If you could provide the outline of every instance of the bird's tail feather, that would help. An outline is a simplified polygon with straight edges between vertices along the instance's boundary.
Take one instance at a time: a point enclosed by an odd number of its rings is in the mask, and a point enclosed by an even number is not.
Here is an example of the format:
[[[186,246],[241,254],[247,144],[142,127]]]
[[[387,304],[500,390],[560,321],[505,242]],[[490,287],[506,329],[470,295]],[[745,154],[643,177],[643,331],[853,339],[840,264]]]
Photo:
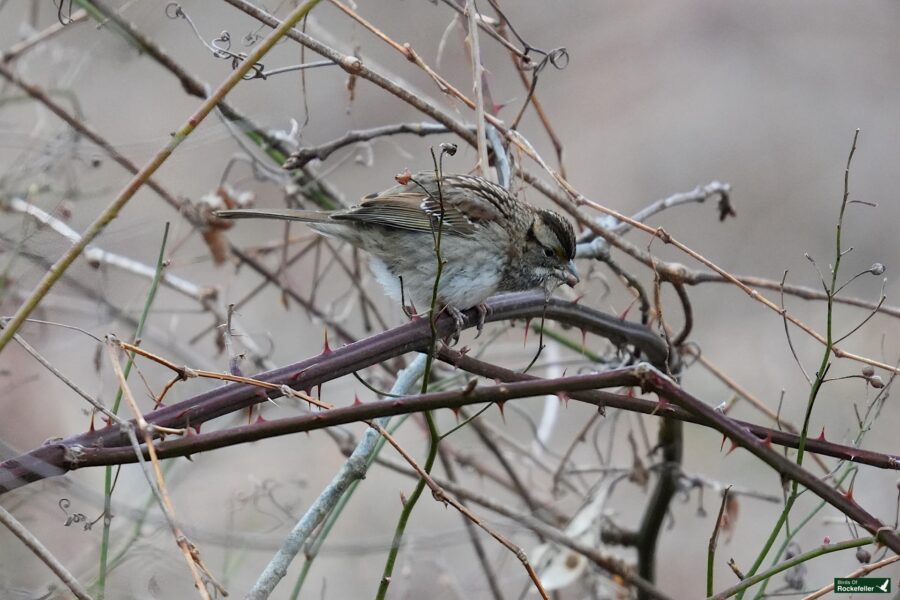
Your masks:
[[[237,209],[216,211],[216,216],[220,218],[235,219],[253,218],[258,219],[272,219],[318,223],[332,222],[329,213],[327,212],[293,209],[279,209],[275,208],[267,209],[263,208],[261,209]]]

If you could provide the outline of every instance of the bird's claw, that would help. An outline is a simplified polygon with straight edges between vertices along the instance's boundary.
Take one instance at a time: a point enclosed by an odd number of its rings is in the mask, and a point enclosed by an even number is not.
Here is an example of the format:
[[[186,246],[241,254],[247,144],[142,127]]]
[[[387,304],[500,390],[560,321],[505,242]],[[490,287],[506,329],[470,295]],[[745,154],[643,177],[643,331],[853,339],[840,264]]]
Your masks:
[[[466,318],[462,311],[450,305],[446,305],[445,309],[454,322],[455,328],[453,332],[446,337],[451,341],[451,345],[455,345],[459,340],[461,332],[466,324]]]
[[[483,330],[486,318],[490,314],[491,310],[489,306],[485,303],[481,303],[476,306],[476,309],[478,314],[477,329],[477,333],[474,339],[477,339],[481,334]]]
[[[445,338],[452,341],[452,345],[458,342],[462,331],[466,325],[467,319],[464,313],[456,307],[449,305],[445,305],[443,309],[453,319],[455,327],[454,331]],[[477,312],[478,318],[476,325],[477,330],[476,339],[480,336],[483,330],[487,316],[490,314],[491,310],[486,304],[482,303],[475,307]]]

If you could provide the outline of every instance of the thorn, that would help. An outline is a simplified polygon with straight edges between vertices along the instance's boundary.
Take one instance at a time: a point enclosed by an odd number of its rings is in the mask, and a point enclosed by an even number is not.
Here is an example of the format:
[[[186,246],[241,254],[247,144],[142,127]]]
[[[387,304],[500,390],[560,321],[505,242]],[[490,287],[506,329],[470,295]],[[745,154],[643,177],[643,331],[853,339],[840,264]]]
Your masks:
[[[581,352],[583,356],[586,352],[586,335],[587,333],[586,329],[582,328],[581,329]]]
[[[459,424],[460,420],[461,407],[457,406],[456,407],[452,407],[451,409],[456,418],[457,424],[458,422]]]
[[[531,322],[532,318],[528,318],[526,319],[524,335],[523,347],[527,345],[527,341],[530,329]]]
[[[498,401],[497,400],[496,405],[498,408],[501,415],[502,421],[503,419],[504,424],[506,424],[505,418],[504,407],[506,401]]]
[[[354,394],[354,399],[353,404],[354,406],[358,406],[363,404],[357,394]]]
[[[331,353],[332,351],[329,344],[328,337],[328,332],[327,327],[324,332],[324,342],[323,349],[321,355],[326,355]]]
[[[770,431],[768,432],[767,433],[767,437],[762,440],[761,441],[764,446],[771,449],[773,440],[771,431]]]
[[[817,438],[815,438],[819,441],[826,441],[825,434],[825,428],[823,425],[821,432]]]
[[[248,419],[247,423],[250,424],[252,423],[253,413],[253,406],[251,405],[248,409]]]
[[[558,392],[556,395],[559,399],[564,404],[565,408],[568,408],[568,405],[570,397],[568,393],[563,391],[564,392]]]
[[[585,294],[581,294],[577,296],[571,301],[571,305],[576,305],[580,303],[580,302],[585,296]]]
[[[664,397],[657,395],[657,403],[652,412],[651,411],[651,416],[655,416],[658,411],[666,409],[670,403]]]
[[[316,396],[321,402],[323,399],[322,391],[323,389],[323,385],[321,382],[317,387],[318,392]]]
[[[854,498],[853,489],[852,485],[851,485],[844,494],[844,497],[848,500],[852,502],[855,502]]]
[[[94,416],[94,412],[92,410],[90,417],[89,432],[94,432],[95,430]]]
[[[733,452],[739,447],[737,443],[732,440],[730,449],[727,451],[726,456],[730,455]]]
[[[723,433],[722,438],[722,440],[720,446],[720,453],[724,448],[724,446],[727,439],[727,435],[726,437]]]
[[[201,430],[201,425],[197,425],[189,426],[188,431],[192,428],[195,434],[200,434]]]
[[[257,425],[259,423],[263,423],[267,422],[267,419],[264,418],[261,413],[261,409],[257,417],[256,421]]]

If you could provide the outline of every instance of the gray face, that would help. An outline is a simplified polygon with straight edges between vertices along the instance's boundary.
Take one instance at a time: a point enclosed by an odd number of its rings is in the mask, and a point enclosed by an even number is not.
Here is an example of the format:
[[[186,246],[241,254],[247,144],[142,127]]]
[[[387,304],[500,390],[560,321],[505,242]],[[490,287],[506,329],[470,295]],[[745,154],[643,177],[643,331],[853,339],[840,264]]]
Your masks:
[[[573,228],[568,221],[552,211],[538,210],[526,237],[526,241],[518,275],[522,289],[540,287],[551,289],[564,282],[569,271],[569,265],[575,254],[576,241]]]

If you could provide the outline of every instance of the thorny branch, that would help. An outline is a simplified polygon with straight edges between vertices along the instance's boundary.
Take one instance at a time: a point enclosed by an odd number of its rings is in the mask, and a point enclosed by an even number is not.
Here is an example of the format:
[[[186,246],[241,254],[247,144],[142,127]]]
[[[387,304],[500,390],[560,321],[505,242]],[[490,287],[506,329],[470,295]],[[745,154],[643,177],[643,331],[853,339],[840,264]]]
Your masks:
[[[283,393],[318,402],[302,392],[325,380],[422,348],[420,325],[413,323],[313,359],[253,379],[181,367],[133,345],[123,348],[165,364],[177,374],[159,397],[184,378],[198,374],[246,384],[222,388],[145,415],[135,414],[140,430],[148,434],[141,452],[155,464],[159,457],[184,455],[297,431],[309,431],[376,417],[511,399],[551,391],[566,398],[663,417],[659,440],[663,455],[657,489],[636,535],[641,578],[608,563],[607,568],[639,589],[643,597],[662,597],[651,584],[657,536],[679,474],[681,421],[719,429],[736,444],[748,449],[780,473],[811,489],[897,552],[897,534],[863,511],[848,493],[833,489],[770,449],[773,443],[887,469],[900,468],[898,457],[795,435],[776,415],[777,430],[737,421],[711,409],[663,375],[680,361],[650,329],[629,328],[627,322],[609,323],[573,304],[567,308],[557,301],[548,312],[561,321],[608,337],[625,350],[626,362],[639,356],[651,360],[659,371],[639,365],[598,375],[540,380],[502,369],[446,348],[438,349],[438,357],[469,372],[504,381],[525,381],[522,387],[498,385],[401,398],[372,405],[337,408],[318,403],[329,411],[201,434],[198,429],[204,422]],[[487,170],[487,135],[496,152],[507,142],[545,168],[564,192],[551,187],[518,165],[518,175],[571,213],[587,229],[581,245],[595,251],[602,241],[607,258],[610,246],[629,254],[674,286],[684,310],[685,328],[672,339],[672,347],[703,360],[687,340],[695,319],[685,286],[718,281],[733,284],[821,342],[822,335],[759,294],[755,288],[777,290],[806,299],[845,303],[871,310],[864,323],[878,312],[900,318],[900,309],[875,303],[753,277],[734,276],[671,237],[666,231],[642,223],[661,210],[718,196],[720,219],[735,215],[730,202],[730,186],[716,182],[662,200],[628,218],[588,200],[567,183],[562,165],[562,148],[535,94],[539,69],[528,53],[537,50],[523,41],[494,1],[489,2],[499,17],[495,20],[477,12],[474,2],[444,2],[467,18],[476,100],[469,99],[432,68],[407,44],[399,44],[336,0],[332,3],[403,55],[431,78],[439,90],[477,112],[473,128],[352,56],[345,55],[294,29],[286,35],[323,55],[352,76],[370,80],[438,122],[389,125],[369,130],[351,131],[327,144],[296,150],[284,166],[299,170],[292,178],[307,198],[324,207],[341,204],[327,184],[309,169],[311,160],[324,160],[339,148],[385,136],[405,133],[419,135],[453,132],[478,149],[481,168]],[[111,428],[62,440],[0,464],[0,493],[33,481],[85,466],[138,461],[124,431]],[[509,49],[529,93],[512,127],[506,128],[492,111],[486,112],[481,59],[477,44],[479,30]],[[88,14],[80,11],[0,54],[0,74],[51,110],[135,175],[139,168],[40,89],[23,80],[5,65]],[[152,58],[178,78],[188,93],[206,99],[210,92],[116,12],[97,2],[80,1],[136,41]],[[558,174],[548,167],[516,128],[528,104],[533,105],[554,145],[560,164]],[[698,271],[663,261],[622,237],[634,227],[675,246],[712,270]],[[263,131],[222,101],[217,108],[279,163],[287,157],[290,147]],[[316,317],[326,317],[314,300],[304,299],[251,255],[230,244],[231,254],[277,287]],[[196,227],[209,231],[221,225],[149,179],[145,183]],[[84,245],[82,237],[36,207],[16,198],[6,205],[36,217],[76,243]],[[85,256],[146,275],[140,264],[86,245]],[[533,317],[537,307],[529,299],[516,306],[499,301],[496,320]],[[595,389],[612,383],[619,385],[640,385],[657,393],[660,402]],[[465,499],[467,490],[457,492],[425,473],[397,446],[439,500],[448,501],[444,488]],[[245,1],[227,1],[275,28],[280,23]],[[198,434],[175,439],[151,438],[173,427],[196,427]],[[197,299],[201,294],[191,283],[167,275],[166,284]],[[231,53],[235,66],[245,61],[256,78],[266,74],[261,64],[240,53]],[[834,354],[891,370],[891,365],[834,348]],[[587,205],[612,217],[590,220],[577,210]],[[355,338],[337,322],[329,325],[347,342]],[[642,286],[625,272],[617,272],[641,295]],[[520,51],[505,33],[508,27],[525,49]],[[535,584],[541,589],[537,573],[524,561]],[[649,306],[643,294],[644,322],[649,322]],[[208,303],[204,306],[217,320],[220,314]],[[592,549],[569,545],[587,556]],[[613,378],[602,384],[604,374]]]

